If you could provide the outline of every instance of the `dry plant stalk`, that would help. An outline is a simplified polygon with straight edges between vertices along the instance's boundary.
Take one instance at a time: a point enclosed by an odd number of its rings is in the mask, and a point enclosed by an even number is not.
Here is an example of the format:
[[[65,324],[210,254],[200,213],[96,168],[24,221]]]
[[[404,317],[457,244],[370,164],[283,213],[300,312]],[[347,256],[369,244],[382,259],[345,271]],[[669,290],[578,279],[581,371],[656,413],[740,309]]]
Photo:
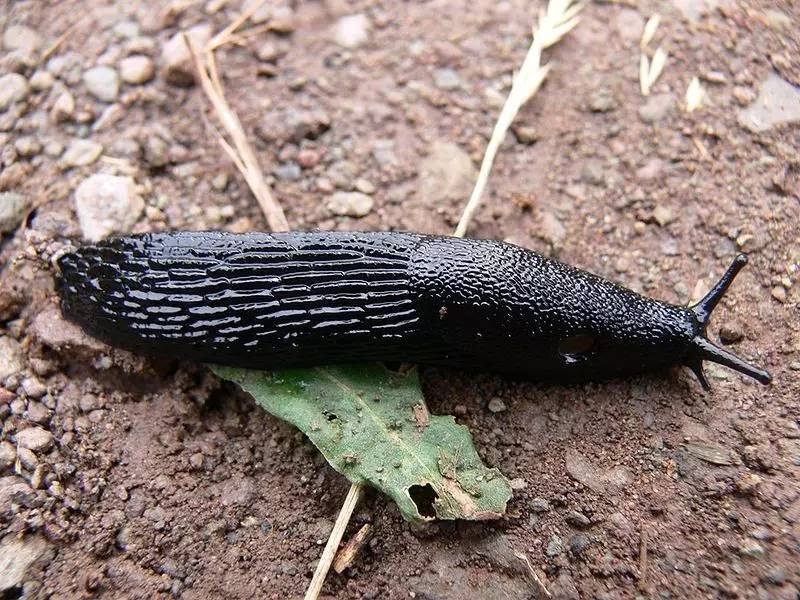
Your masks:
[[[515,556],[525,563],[536,586],[543,596],[547,598],[552,598],[552,595],[547,588],[526,554],[519,552],[515,552]]]
[[[661,18],[659,14],[655,14],[646,22],[640,42],[640,50],[641,50],[639,75],[641,92],[643,96],[649,96],[652,87],[660,76],[666,63],[668,55],[660,45],[654,52],[652,59],[648,58],[647,52],[649,44],[652,40],[660,23]]]
[[[318,597],[347,525],[354,510],[363,494],[364,487],[355,483],[351,485],[323,552],[308,589],[303,600],[316,600]]]
[[[460,237],[464,236],[478,207],[498,150],[509,128],[520,109],[538,90],[550,70],[550,64],[541,65],[542,51],[562,39],[579,21],[578,14],[584,5],[573,0],[550,0],[546,10],[540,13],[538,26],[534,27],[532,43],[520,69],[515,78],[511,90],[498,118],[487,146],[474,189],[460,219],[454,235]]]
[[[371,539],[373,528],[371,524],[365,523],[359,530],[337,553],[333,562],[333,568],[336,573],[340,574],[353,563],[361,550]]]
[[[215,50],[228,42],[234,33],[265,1],[254,4],[237,18],[227,27],[211,39],[205,48],[199,50],[189,36],[184,35],[183,39],[190,51],[197,73],[199,81],[230,141],[217,131],[220,144],[242,174],[258,202],[272,231],[285,231],[289,229],[288,222],[279,203],[275,200],[266,182],[251,144],[238,117],[226,100],[216,63]]]

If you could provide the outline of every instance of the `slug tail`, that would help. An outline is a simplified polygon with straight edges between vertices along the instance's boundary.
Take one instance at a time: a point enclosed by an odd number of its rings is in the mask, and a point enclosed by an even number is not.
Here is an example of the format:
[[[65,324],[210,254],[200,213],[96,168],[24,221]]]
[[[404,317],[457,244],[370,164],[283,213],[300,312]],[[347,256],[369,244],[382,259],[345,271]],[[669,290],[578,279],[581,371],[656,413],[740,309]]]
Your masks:
[[[692,348],[687,365],[695,374],[705,390],[711,389],[703,370],[702,362],[706,360],[723,365],[752,378],[763,384],[771,384],[772,378],[769,372],[749,363],[732,353],[712,343],[706,336],[706,329],[712,313],[731,285],[736,276],[748,262],[747,256],[743,254],[738,254],[725,273],[703,299],[691,307],[700,325],[700,330],[698,335],[694,337],[691,344]]]

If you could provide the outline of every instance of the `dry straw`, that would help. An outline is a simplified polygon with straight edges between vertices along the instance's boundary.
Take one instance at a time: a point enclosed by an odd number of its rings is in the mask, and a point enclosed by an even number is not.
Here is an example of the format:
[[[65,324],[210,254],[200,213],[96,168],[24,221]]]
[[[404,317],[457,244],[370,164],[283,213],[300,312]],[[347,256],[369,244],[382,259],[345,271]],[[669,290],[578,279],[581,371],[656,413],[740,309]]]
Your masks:
[[[511,90],[493,130],[490,140],[487,146],[476,183],[470,198],[462,214],[454,235],[460,237],[464,236],[479,205],[498,150],[509,128],[520,109],[538,90],[550,70],[550,64],[542,65],[542,51],[562,39],[579,21],[578,14],[584,5],[573,0],[550,0],[546,10],[540,13],[538,26],[534,27],[532,42],[522,65],[514,80]]]

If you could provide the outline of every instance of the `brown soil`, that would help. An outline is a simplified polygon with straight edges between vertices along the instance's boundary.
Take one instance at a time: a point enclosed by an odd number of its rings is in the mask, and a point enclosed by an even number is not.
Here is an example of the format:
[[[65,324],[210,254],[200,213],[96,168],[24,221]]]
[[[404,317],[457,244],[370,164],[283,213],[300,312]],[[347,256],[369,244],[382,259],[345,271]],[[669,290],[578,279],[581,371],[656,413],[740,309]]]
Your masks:
[[[741,340],[732,348],[771,370],[776,382],[765,388],[722,368],[709,370],[714,391],[704,394],[689,372],[681,369],[626,381],[565,387],[425,369],[421,377],[430,408],[467,424],[486,463],[501,469],[517,487],[507,518],[497,522],[410,526],[385,497],[371,494],[357,511],[345,537],[372,522],[375,536],[352,568],[327,580],[323,593],[336,598],[521,598],[539,594],[517,552],[526,554],[556,598],[798,598],[800,586],[800,332],[796,286],[800,213],[796,123],[753,134],[738,119],[771,71],[799,84],[798,3],[722,3],[692,23],[673,4],[647,1],[636,8],[614,3],[588,3],[579,27],[547,56],[555,66],[545,86],[517,119],[517,132],[504,143],[471,235],[512,240],[670,302],[683,303],[708,288],[740,247],[752,260],[712,319],[712,335]],[[174,88],[159,75],[147,84],[121,86],[119,119],[96,131],[91,127],[106,107],[88,93],[79,76],[102,56],[124,55],[131,42],[113,31],[120,21],[138,22],[141,51],[157,60],[162,46],[178,29],[209,22],[218,31],[239,12],[234,0],[212,16],[199,1],[172,15],[164,4],[91,1],[5,3],[1,26],[22,22],[39,32],[46,48],[70,28],[54,55],[79,57],[79,66],[58,77],[76,98],[76,120],[55,124],[49,116],[54,94],[32,91],[22,107],[3,113],[1,188],[22,192],[37,208],[2,243],[2,334],[22,343],[22,369],[0,388],[1,439],[15,445],[17,433],[37,422],[54,436],[54,445],[0,472],[0,534],[6,538],[43,536],[51,547],[5,597],[211,598],[302,597],[348,486],[299,432],[268,415],[198,365],[149,362],[99,345],[64,323],[55,307],[51,273],[26,257],[31,245],[80,235],[72,190],[97,170],[131,172],[149,207],[134,230],[187,229],[256,230],[267,226],[245,184],[218,147],[207,102],[198,88]],[[483,0],[404,3],[334,0],[294,4],[287,33],[267,32],[219,53],[228,95],[257,146],[262,164],[293,228],[452,231],[465,201],[464,192],[442,195],[425,165],[434,142],[455,143],[478,164],[498,110],[492,98],[507,93],[512,72],[522,61],[539,3]],[[674,95],[668,111],[645,123],[638,81],[639,37],[644,20],[658,10],[664,15],[655,43],[664,43],[671,57],[653,93]],[[334,188],[351,189],[359,179],[376,204],[364,219],[332,216],[326,203]],[[73,137],[87,137],[104,145],[104,158],[89,166],[64,170],[49,143],[68,145]],[[339,17],[364,12],[372,26],[366,44],[345,50],[330,35]],[[286,110],[324,111],[331,124],[326,132],[281,128]],[[713,102],[690,115],[681,110],[687,83],[698,73]],[[26,158],[12,147],[23,136],[36,136],[45,149]],[[267,40],[285,52],[275,64],[260,61],[253,52]],[[166,142],[167,163],[159,165],[144,149],[155,136]],[[490,413],[487,403],[502,398],[506,411]],[[774,10],[789,17],[789,27],[776,20]]]

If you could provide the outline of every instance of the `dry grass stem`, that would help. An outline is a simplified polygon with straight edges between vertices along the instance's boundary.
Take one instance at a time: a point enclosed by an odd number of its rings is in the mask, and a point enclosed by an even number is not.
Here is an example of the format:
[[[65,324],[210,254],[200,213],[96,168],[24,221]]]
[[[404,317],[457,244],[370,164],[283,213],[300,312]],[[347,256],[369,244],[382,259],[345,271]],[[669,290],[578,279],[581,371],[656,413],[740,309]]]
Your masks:
[[[584,5],[572,0],[550,0],[546,10],[540,13],[538,25],[534,27],[532,43],[519,71],[514,79],[511,90],[498,118],[487,146],[475,186],[454,233],[458,237],[464,236],[478,207],[498,150],[509,128],[520,109],[538,90],[550,70],[550,65],[541,65],[542,51],[556,43],[579,23],[578,14]]]
[[[288,222],[278,202],[274,199],[263,175],[255,153],[248,139],[241,122],[226,100],[216,62],[214,51],[222,45],[226,44],[235,30],[245,22],[261,3],[255,3],[250,9],[238,17],[227,27],[214,37],[204,49],[198,49],[190,38],[184,34],[184,40],[190,51],[201,87],[208,98],[228,138],[218,132],[220,144],[242,174],[258,202],[272,231],[285,231],[289,229]]]
[[[351,566],[364,546],[368,543],[372,536],[373,526],[367,522],[359,530],[337,553],[333,562],[333,568],[335,572],[340,574],[346,569]]]
[[[701,107],[705,99],[706,94],[705,90],[700,83],[699,78],[696,76],[692,78],[686,92],[686,109],[688,114]]]
[[[552,596],[534,567],[531,563],[527,555],[521,552],[515,552],[515,556],[524,562],[526,565],[532,578],[538,589],[544,597],[551,598]]]
[[[353,511],[359,502],[364,490],[363,486],[353,483],[350,488],[327,542],[306,594],[303,600],[317,600],[344,532]]]

